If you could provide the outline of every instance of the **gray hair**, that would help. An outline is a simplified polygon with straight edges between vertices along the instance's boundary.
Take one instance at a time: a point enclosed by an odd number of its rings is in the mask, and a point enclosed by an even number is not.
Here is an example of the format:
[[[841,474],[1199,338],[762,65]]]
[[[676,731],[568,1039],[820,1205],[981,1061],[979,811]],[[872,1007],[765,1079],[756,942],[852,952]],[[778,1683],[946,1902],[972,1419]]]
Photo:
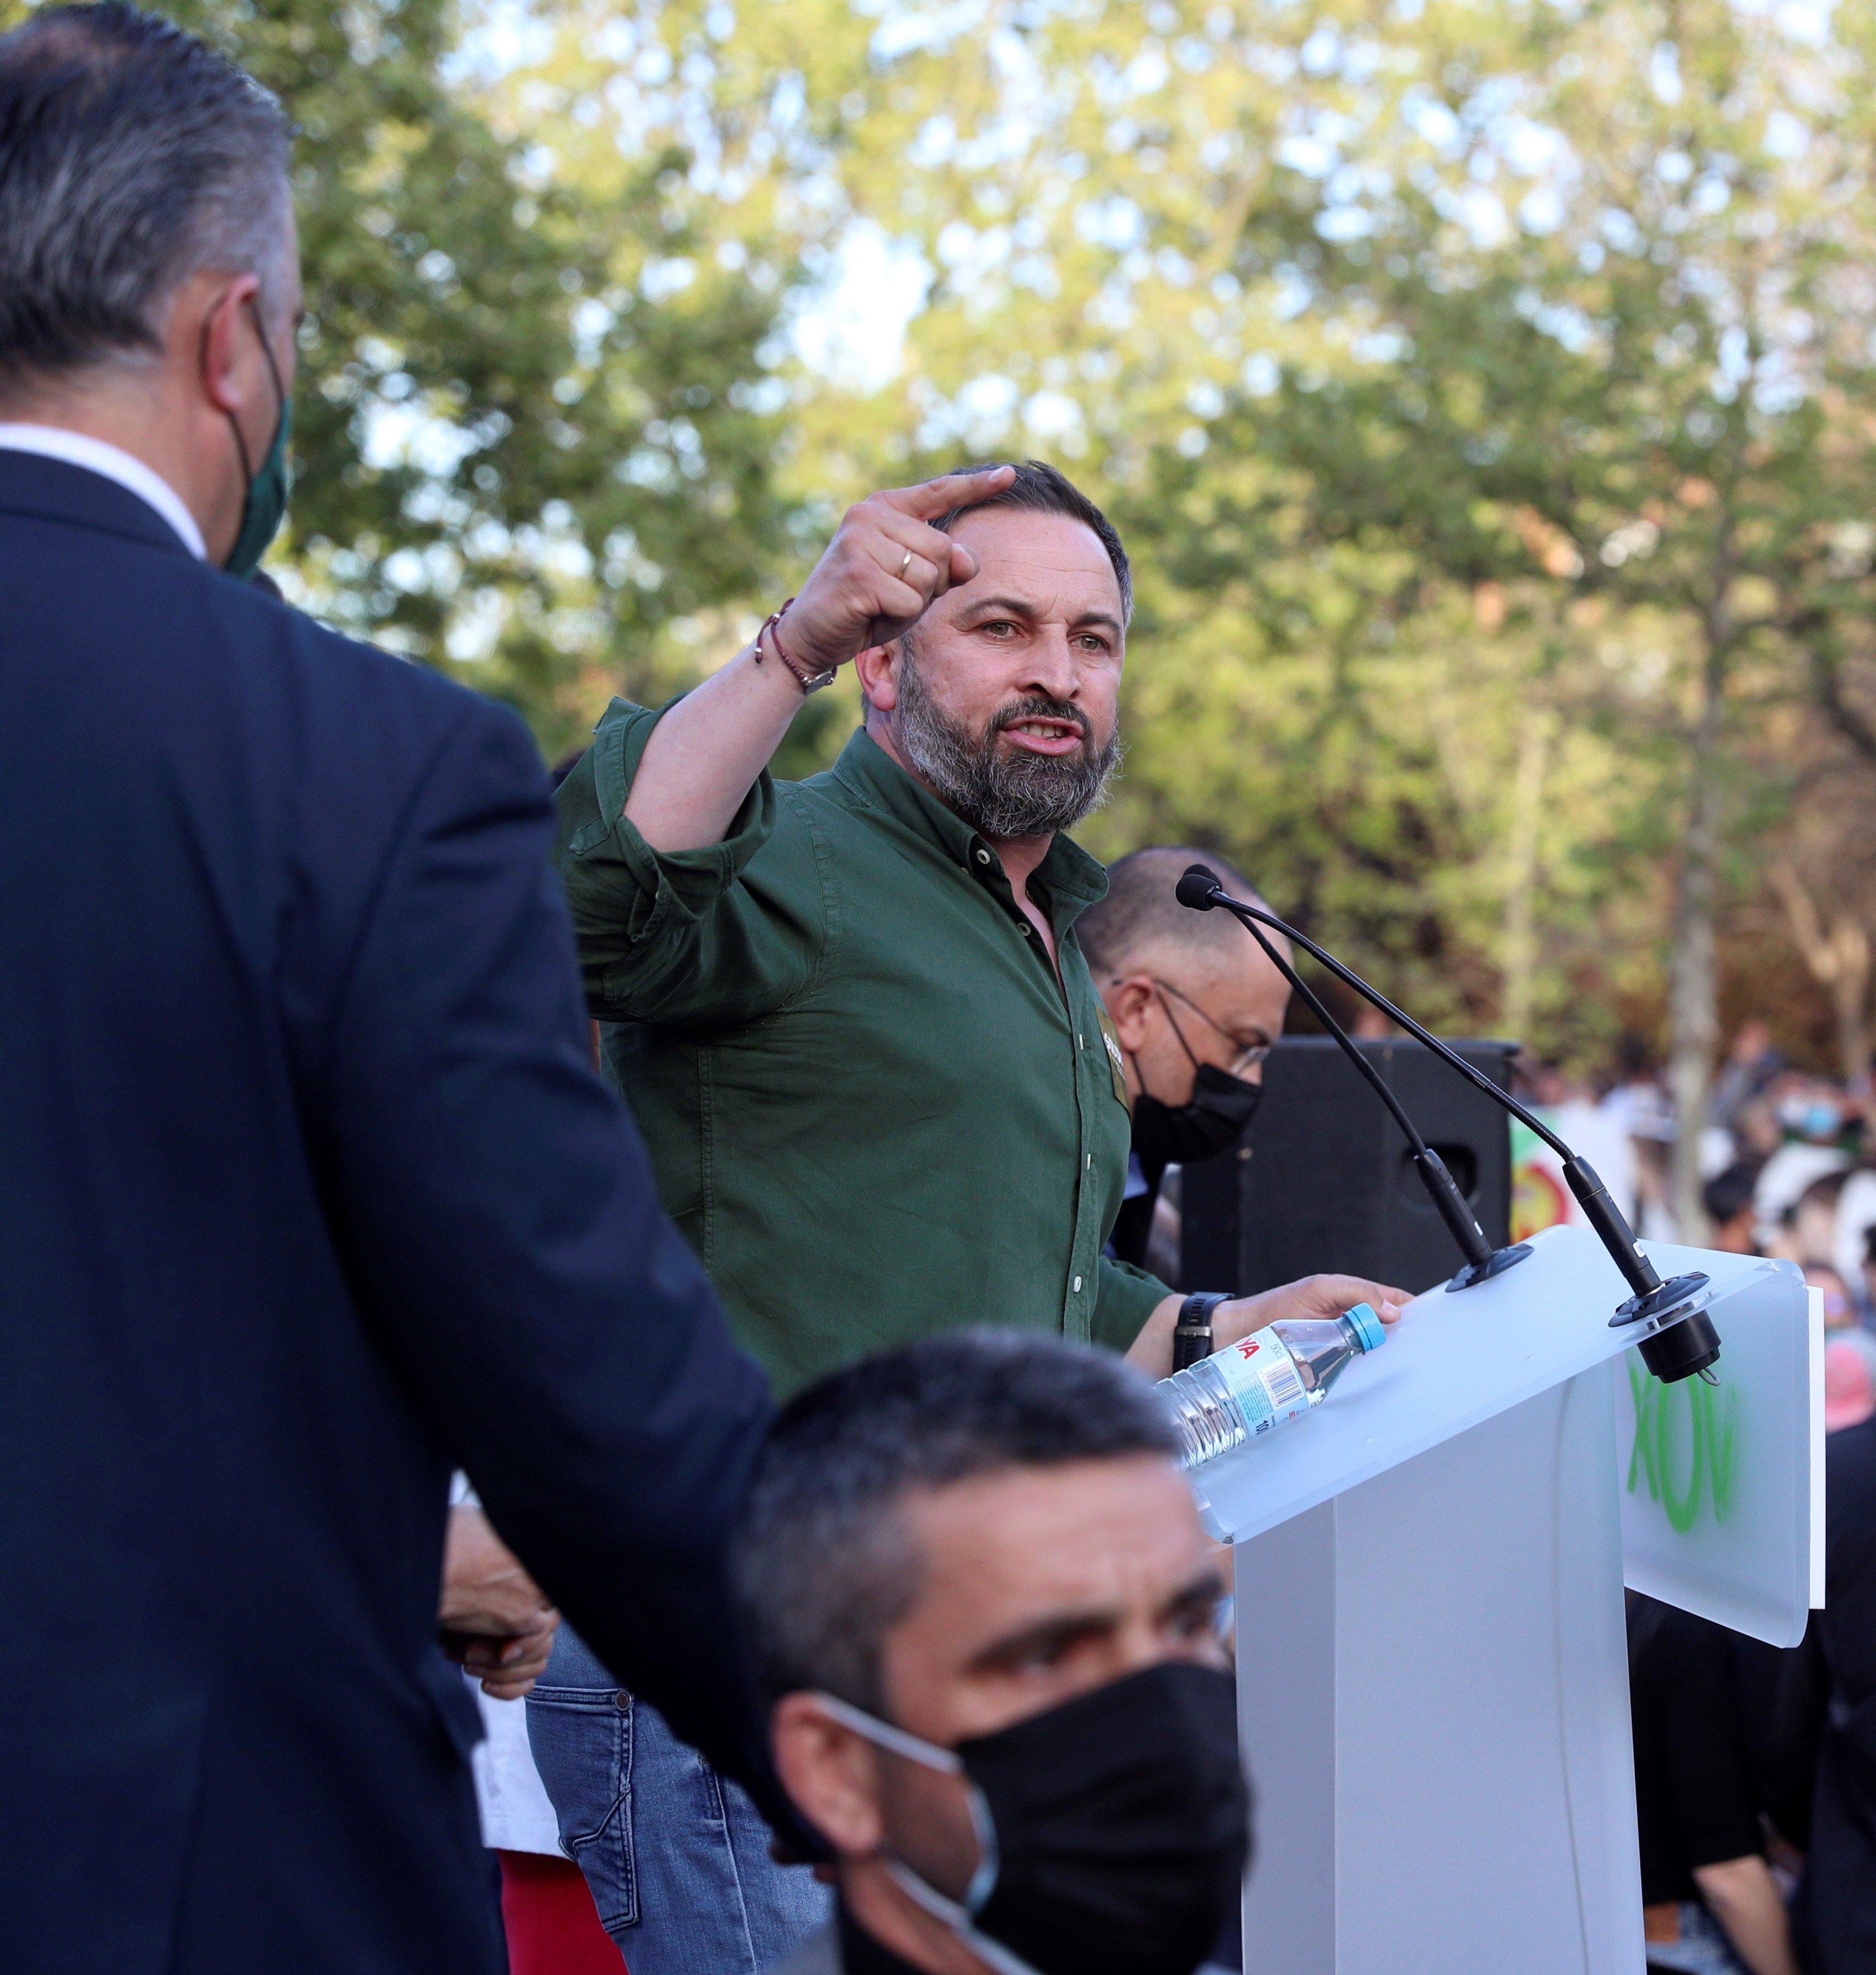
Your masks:
[[[284,306],[291,207],[287,171],[292,129],[277,98],[199,39],[120,0],[46,8],[0,40],[0,388],[74,370],[111,357],[159,348],[163,311],[179,282],[200,268],[260,274],[263,310]]]
[[[907,1495],[1003,1470],[1146,1454],[1177,1459],[1180,1445],[1167,1411],[1147,1379],[1115,1356],[1033,1332],[969,1329],[941,1334],[862,1361],[805,1388],[781,1412],[760,1462],[734,1563],[739,1600],[763,1686],[770,1701],[790,1691],[820,1689],[877,1714],[882,1708],[881,1651],[885,1635],[914,1605],[924,1570],[902,1511]]]
[[[1214,854],[1181,846],[1145,847],[1121,858],[1109,868],[1107,895],[1083,912],[1076,922],[1076,936],[1096,978],[1124,975],[1138,958],[1153,948],[1168,946],[1191,951],[1237,955],[1240,941],[1240,923],[1227,913],[1195,912],[1178,904],[1175,892],[1179,876],[1194,863],[1208,865],[1232,895],[1262,907],[1263,902],[1243,876]],[[1273,943],[1284,946],[1280,935],[1270,933]]]

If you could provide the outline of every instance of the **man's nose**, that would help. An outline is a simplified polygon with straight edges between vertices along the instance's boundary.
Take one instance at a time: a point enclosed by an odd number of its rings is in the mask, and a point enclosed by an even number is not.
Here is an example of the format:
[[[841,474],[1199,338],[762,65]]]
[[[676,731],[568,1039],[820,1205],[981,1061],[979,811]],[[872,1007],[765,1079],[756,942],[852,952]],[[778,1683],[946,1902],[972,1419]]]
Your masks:
[[[1041,636],[1031,642],[1029,650],[1030,662],[1023,685],[1025,688],[1063,702],[1076,698],[1080,682],[1080,659],[1063,626],[1046,626]]]

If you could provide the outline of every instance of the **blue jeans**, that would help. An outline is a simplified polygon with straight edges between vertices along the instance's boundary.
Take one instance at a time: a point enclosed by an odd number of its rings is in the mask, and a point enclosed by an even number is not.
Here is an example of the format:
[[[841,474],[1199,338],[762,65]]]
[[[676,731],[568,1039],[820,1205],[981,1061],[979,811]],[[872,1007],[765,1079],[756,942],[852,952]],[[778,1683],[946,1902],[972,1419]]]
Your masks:
[[[770,1830],[746,1793],[675,1737],[658,1711],[624,1691],[570,1628],[563,1623],[549,1664],[527,1700],[528,1733],[537,1766],[555,1810],[562,1847],[581,1868],[607,1932],[622,1950],[632,1975],[757,1975],[790,1954],[832,1917],[832,1894],[803,1867],[778,1867],[769,1856]]]
[[[1680,1906],[1679,1940],[1674,1943],[1648,1942],[1645,1957],[1648,1969],[1677,1971],[1678,1975],[1747,1975],[1723,1930],[1702,1903],[1683,1901]]]

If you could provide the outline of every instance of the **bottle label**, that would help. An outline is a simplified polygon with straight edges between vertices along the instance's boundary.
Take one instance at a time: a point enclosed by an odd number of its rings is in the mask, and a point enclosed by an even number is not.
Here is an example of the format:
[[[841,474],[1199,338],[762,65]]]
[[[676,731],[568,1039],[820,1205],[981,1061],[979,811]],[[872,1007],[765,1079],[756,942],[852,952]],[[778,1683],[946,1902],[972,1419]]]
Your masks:
[[[1215,1355],[1212,1362],[1219,1366],[1253,1438],[1309,1411],[1311,1400],[1302,1383],[1293,1357],[1280,1337],[1268,1329],[1253,1333]]]

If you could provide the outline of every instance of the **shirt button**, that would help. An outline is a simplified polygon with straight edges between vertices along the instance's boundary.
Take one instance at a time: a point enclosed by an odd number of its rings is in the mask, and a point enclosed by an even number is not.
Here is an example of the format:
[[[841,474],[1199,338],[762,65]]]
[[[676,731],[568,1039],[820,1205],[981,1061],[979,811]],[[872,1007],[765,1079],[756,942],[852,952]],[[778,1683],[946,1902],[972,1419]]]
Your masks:
[[[1031,935],[1033,929],[1030,924],[1025,921],[1019,923],[1019,930],[1023,936],[1028,937]]]
[[[977,862],[981,865],[987,865],[991,861],[991,854],[987,849],[979,846],[974,854]]]
[[[1083,1279],[1079,1274],[1073,1278],[1073,1290],[1078,1294],[1082,1290]]]

